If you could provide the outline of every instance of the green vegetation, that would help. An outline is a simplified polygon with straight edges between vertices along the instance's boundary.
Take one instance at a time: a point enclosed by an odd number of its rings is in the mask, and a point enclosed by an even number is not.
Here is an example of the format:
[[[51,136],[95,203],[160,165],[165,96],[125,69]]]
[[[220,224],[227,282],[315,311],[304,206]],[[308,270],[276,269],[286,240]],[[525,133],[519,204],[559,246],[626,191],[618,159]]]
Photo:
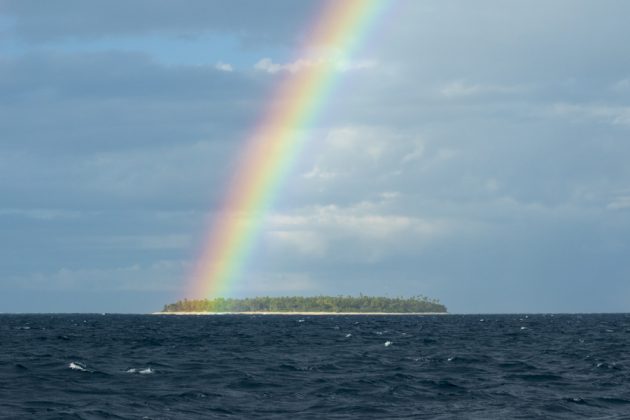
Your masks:
[[[333,312],[339,313],[356,312],[405,313],[419,313],[428,312],[445,313],[447,308],[436,300],[421,296],[417,296],[409,298],[393,298],[365,296],[361,295],[357,297],[347,296],[287,297],[260,297],[240,299],[222,298],[195,300],[184,299],[173,304],[168,304],[164,306],[163,312],[207,312],[211,313],[224,312]]]

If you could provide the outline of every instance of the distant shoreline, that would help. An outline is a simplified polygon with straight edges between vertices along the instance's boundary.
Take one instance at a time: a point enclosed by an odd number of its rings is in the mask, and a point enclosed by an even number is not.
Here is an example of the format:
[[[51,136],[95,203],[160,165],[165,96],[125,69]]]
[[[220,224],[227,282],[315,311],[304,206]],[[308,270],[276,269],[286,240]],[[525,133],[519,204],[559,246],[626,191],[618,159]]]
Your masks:
[[[182,299],[174,303],[164,305],[159,314],[209,315],[214,314],[227,314],[236,315],[240,314],[259,315],[324,315],[328,316],[340,314],[353,315],[415,315],[434,314],[447,312],[447,308],[437,300],[420,295],[407,298],[400,297],[394,298],[362,295],[356,296],[280,296],[276,297],[264,296],[245,298],[229,298],[217,297],[210,299]]]
[[[423,315],[448,315],[448,312],[282,312],[260,311],[252,311],[248,312],[155,312],[150,315],[191,315],[195,316],[218,315],[295,315],[307,316],[312,315],[319,316],[362,315],[382,315],[389,316],[412,315],[416,316]]]

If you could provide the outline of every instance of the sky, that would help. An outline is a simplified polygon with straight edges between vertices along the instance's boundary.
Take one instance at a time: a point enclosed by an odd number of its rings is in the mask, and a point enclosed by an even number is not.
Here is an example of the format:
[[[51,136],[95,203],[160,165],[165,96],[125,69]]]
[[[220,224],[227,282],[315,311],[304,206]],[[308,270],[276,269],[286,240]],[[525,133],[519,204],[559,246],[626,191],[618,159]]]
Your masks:
[[[390,3],[349,59],[333,63],[338,81],[317,121],[305,131],[307,142],[283,181],[241,275],[231,283],[230,296],[349,294],[396,296],[425,295],[439,299],[453,313],[558,312],[628,312],[630,308],[630,48],[630,3],[622,0],[440,1],[398,1]],[[0,312],[150,312],[187,295],[186,285],[249,135],[284,80],[325,59],[320,50],[301,48],[322,2],[284,0],[176,1],[112,0],[106,2],[2,0],[0,4]]]

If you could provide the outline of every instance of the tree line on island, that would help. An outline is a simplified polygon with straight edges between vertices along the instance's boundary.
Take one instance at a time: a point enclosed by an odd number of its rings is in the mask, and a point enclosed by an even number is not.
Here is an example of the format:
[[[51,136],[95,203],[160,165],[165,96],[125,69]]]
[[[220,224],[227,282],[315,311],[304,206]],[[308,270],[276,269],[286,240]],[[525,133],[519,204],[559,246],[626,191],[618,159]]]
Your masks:
[[[238,299],[232,298],[220,298],[192,300],[186,299],[164,306],[163,312],[207,312],[212,313],[235,312],[325,312],[342,313],[346,312],[367,313],[373,312],[378,313],[424,313],[428,312],[443,313],[447,311],[446,307],[437,300],[422,296],[415,296],[407,298],[399,297],[394,298],[369,296],[361,295],[357,297],[349,296],[323,296],[307,297],[295,296],[273,297],[259,297]]]

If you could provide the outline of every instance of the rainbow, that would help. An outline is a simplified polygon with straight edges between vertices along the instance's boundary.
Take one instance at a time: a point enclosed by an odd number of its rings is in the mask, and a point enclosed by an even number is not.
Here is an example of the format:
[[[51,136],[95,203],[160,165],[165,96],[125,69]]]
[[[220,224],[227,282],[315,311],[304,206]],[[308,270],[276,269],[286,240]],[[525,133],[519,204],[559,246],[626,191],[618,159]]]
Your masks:
[[[315,20],[301,54],[316,49],[334,49],[337,53],[334,60],[321,60],[312,65],[305,66],[287,78],[274,95],[266,112],[249,139],[232,180],[228,186],[224,203],[213,222],[191,280],[191,293],[195,298],[216,297],[221,296],[238,275],[243,266],[266,214],[287,172],[305,140],[303,133],[319,115],[339,78],[338,64],[350,57],[366,34],[375,18],[379,15],[389,0],[328,0],[324,5],[320,14]]]

